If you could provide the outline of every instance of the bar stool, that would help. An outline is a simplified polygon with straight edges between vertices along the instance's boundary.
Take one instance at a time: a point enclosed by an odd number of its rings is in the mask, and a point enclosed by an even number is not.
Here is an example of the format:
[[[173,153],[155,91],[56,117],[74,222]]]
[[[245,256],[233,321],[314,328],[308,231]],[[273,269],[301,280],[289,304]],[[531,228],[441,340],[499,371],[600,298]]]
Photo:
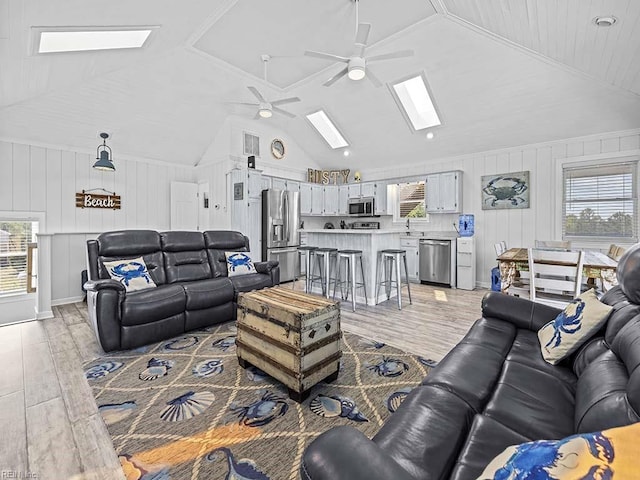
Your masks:
[[[298,251],[299,255],[304,255],[305,257],[304,261],[305,267],[305,291],[307,294],[310,290],[310,286],[312,277],[312,261],[315,251],[319,247],[311,246],[299,246]]]
[[[408,274],[406,251],[397,249],[386,249],[378,252],[377,261],[377,285],[375,302],[378,303],[379,290],[381,285],[385,285],[387,299],[389,301],[391,289],[395,284],[397,291],[397,298],[398,308],[400,311],[402,307],[401,292],[402,287],[401,272],[401,260],[404,262],[405,276],[409,299],[409,303],[412,304]],[[385,279],[381,282],[381,263],[384,261]],[[393,280],[393,273],[395,270],[395,280]]]
[[[316,265],[318,268],[318,275],[315,275],[315,269],[312,273],[312,277],[310,283],[310,287],[319,280],[322,288],[322,293],[326,298],[330,298],[330,283],[333,282],[335,286],[335,277],[331,276],[332,271],[335,271],[335,263],[337,256],[338,248],[318,248],[313,252],[316,259]],[[334,260],[334,269],[331,268],[331,260]]]
[[[343,300],[348,300],[350,290],[351,296],[352,309],[355,313],[356,307],[356,292],[358,287],[364,288],[365,297],[365,303],[368,303],[362,257],[362,250],[339,250],[337,253],[337,275],[334,284],[334,290],[333,297],[335,300],[336,286],[340,285],[341,296]],[[360,263],[362,282],[357,282],[357,277],[356,272],[358,259]],[[345,262],[346,279],[343,279],[342,272],[342,266]],[[343,287],[347,283],[346,296],[344,295]]]

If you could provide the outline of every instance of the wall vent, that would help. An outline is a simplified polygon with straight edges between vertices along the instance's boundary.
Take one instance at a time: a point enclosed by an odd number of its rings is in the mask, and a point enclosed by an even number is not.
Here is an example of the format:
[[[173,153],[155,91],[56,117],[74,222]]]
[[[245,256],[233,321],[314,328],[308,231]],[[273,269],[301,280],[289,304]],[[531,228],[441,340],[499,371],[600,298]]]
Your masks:
[[[259,138],[257,135],[247,132],[243,132],[243,151],[244,155],[251,155],[260,156],[259,142]]]

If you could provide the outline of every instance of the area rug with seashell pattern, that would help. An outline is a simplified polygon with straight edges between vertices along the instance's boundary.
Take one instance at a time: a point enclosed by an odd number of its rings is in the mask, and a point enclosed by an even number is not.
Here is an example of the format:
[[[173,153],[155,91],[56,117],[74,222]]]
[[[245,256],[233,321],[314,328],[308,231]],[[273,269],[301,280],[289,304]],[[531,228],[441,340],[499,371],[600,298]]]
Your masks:
[[[371,438],[399,406],[409,391],[420,383],[435,362],[350,333],[344,333],[342,341],[343,354],[338,379],[331,383],[320,383],[311,390],[309,398],[300,404],[289,400],[286,387],[253,366],[243,370],[238,364],[235,348],[236,327],[234,321],[221,325],[191,332],[180,337],[133,350],[108,354],[85,365],[86,376],[128,479],[160,480],[169,479],[242,479],[279,480],[298,479],[299,462],[304,448],[322,432],[340,425],[352,425]]]

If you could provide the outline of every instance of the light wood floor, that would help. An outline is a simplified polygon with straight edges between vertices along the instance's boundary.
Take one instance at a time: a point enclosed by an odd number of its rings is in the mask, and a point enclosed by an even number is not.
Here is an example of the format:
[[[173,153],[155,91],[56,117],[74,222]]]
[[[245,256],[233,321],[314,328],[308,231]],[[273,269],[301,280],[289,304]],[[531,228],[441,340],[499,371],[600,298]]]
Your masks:
[[[123,479],[122,470],[83,373],[82,364],[103,355],[86,320],[87,314],[86,306],[80,303],[54,307],[55,318],[0,327],[0,478],[27,478],[27,473],[37,474],[38,480]],[[342,329],[439,361],[464,335],[480,313],[480,300],[486,291],[465,291],[412,284],[413,305],[409,305],[405,293],[403,310],[399,311],[394,300],[372,307],[359,305],[355,313],[351,311],[350,304],[344,303],[342,310]]]

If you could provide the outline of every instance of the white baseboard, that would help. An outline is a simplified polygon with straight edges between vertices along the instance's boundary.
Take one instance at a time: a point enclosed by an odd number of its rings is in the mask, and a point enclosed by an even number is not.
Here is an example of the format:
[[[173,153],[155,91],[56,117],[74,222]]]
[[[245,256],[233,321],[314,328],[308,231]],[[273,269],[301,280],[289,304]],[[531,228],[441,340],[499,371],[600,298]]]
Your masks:
[[[51,304],[52,306],[56,306],[73,303],[81,302],[84,298],[84,296],[78,296],[74,297],[70,297],[52,300]]]
[[[49,310],[50,311],[37,312],[36,315],[36,319],[39,320],[53,318],[54,316],[53,311]]]

